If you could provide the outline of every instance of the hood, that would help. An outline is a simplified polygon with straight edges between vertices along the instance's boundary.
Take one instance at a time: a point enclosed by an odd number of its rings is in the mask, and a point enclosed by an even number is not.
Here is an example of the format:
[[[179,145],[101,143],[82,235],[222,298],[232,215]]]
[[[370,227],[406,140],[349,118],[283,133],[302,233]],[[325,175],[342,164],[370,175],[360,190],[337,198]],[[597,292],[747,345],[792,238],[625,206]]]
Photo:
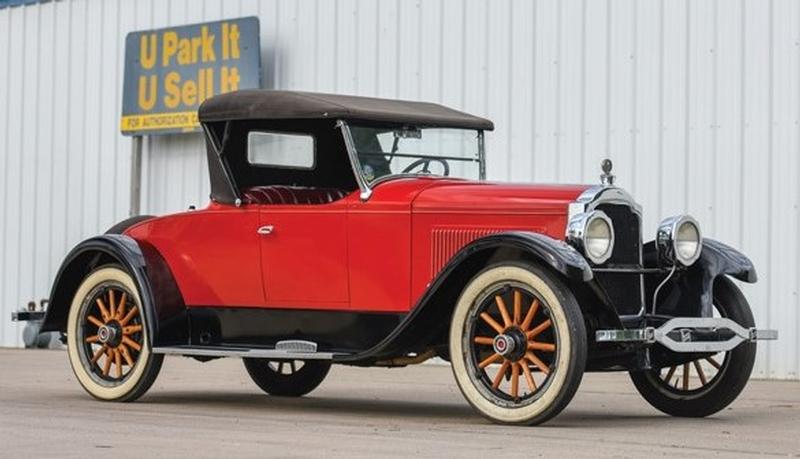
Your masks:
[[[533,184],[522,184],[479,182],[443,182],[429,187],[421,192],[412,203],[414,211],[463,212],[477,212],[482,211],[494,213],[566,214],[568,205],[576,200],[591,185]]]

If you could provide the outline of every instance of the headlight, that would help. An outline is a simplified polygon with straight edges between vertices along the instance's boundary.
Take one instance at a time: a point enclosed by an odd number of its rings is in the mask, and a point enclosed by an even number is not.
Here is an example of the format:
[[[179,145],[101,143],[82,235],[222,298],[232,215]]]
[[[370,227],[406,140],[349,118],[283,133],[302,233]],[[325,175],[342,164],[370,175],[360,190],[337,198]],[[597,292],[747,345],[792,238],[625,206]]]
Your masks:
[[[601,264],[608,260],[613,252],[614,240],[614,233],[611,221],[605,213],[601,211],[593,211],[586,213],[581,213],[574,216],[570,219],[567,230],[567,240],[595,264]]]
[[[677,262],[685,266],[689,266],[696,262],[700,255],[702,250],[702,239],[699,225],[695,219],[687,215],[680,215],[667,218],[660,223],[658,229],[656,237],[656,241],[659,257],[659,259],[668,264],[674,264]]]

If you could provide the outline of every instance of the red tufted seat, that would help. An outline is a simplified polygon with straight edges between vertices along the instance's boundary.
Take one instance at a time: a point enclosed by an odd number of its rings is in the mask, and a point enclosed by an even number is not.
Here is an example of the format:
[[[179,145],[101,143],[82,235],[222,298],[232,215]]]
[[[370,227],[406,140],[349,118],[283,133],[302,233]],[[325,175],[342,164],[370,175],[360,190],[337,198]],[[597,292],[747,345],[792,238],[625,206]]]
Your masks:
[[[318,188],[276,185],[270,186],[258,186],[247,188],[242,191],[242,199],[244,204],[311,204],[326,204],[341,199],[347,195],[345,191],[333,188]]]

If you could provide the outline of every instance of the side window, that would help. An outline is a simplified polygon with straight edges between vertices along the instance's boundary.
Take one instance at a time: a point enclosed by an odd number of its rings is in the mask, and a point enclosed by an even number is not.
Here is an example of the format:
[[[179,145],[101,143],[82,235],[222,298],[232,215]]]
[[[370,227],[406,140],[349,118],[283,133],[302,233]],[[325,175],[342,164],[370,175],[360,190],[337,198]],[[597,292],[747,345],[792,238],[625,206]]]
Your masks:
[[[249,163],[258,166],[298,169],[313,169],[315,165],[315,138],[309,135],[255,131],[251,131],[248,135],[247,154]]]

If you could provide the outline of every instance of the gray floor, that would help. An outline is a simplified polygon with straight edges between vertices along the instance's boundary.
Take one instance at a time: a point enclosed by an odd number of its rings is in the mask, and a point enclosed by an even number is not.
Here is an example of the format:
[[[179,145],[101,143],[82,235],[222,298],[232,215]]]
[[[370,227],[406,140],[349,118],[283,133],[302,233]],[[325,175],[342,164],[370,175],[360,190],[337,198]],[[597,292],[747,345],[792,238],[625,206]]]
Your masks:
[[[425,365],[401,369],[368,369],[335,367],[319,389],[303,399],[275,399],[261,394],[248,378],[239,360],[227,359],[202,364],[186,358],[168,357],[158,381],[146,397],[133,404],[113,404],[94,401],[79,388],[63,351],[35,351],[0,349],[0,457],[181,457],[373,457],[377,456],[474,457],[498,458],[566,454],[573,457],[668,455],[737,456],[756,454],[800,457],[800,383],[752,381],[738,401],[725,411],[709,419],[675,419],[660,414],[640,399],[624,374],[587,374],[578,394],[566,411],[542,428],[496,427],[472,412],[454,385],[449,367]]]

